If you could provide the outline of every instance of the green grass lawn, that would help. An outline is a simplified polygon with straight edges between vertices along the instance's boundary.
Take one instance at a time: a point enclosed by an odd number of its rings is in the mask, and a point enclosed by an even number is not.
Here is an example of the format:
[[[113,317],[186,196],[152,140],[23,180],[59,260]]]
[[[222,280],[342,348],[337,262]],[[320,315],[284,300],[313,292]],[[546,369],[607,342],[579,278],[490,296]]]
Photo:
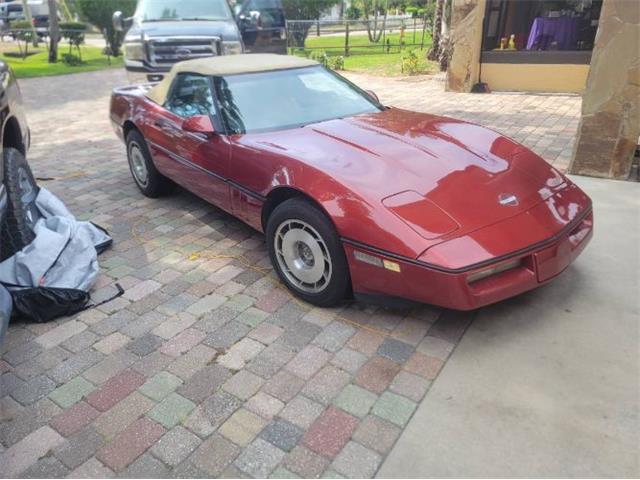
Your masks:
[[[5,44],[1,54],[0,58],[11,66],[18,78],[40,77],[44,76],[57,75],[91,71],[114,67],[123,67],[122,57],[115,58],[111,56],[110,63],[107,56],[103,55],[101,48],[92,46],[81,46],[83,64],[72,66],[67,64],[62,61],[62,55],[68,52],[68,45],[61,44],[59,50],[59,59],[57,63],[52,64],[48,63],[47,58],[48,55],[45,47],[41,47],[34,49],[30,45],[29,54],[25,59],[18,57],[7,55],[7,53],[15,54],[19,53],[17,45],[13,43],[9,45]],[[36,51],[38,53],[31,54],[32,51]],[[77,54],[74,48],[74,54]]]
[[[381,41],[373,45],[369,40],[368,35],[351,35],[349,39],[349,56],[345,58],[345,71],[360,71],[378,75],[391,76],[403,75],[402,68],[402,55],[400,49],[400,33],[391,33],[386,35],[385,42]],[[319,52],[324,51],[328,56],[344,55],[345,36],[315,36],[312,31],[305,41],[305,49],[294,49],[291,53],[308,56],[314,51]],[[410,49],[418,50],[419,64],[419,73],[424,74],[438,71],[436,63],[426,60],[426,54],[431,44],[431,38],[428,32],[425,36],[424,48],[421,48],[422,36],[422,31],[418,29],[415,36],[415,42],[419,45],[409,45],[415,43],[412,29],[407,29],[405,33],[403,50]],[[391,46],[388,54],[386,44],[387,38]]]
[[[375,52],[383,53],[387,49],[386,45],[388,40],[391,52],[398,52],[400,43],[400,33],[389,33],[377,43],[371,43],[367,34],[352,34],[349,38],[349,52],[354,55]],[[343,54],[345,45],[345,36],[325,36],[317,37],[312,34],[306,38],[305,47],[312,49],[322,49],[326,50],[328,54]],[[417,47],[412,46],[409,48],[419,48],[422,40],[422,33],[420,30],[416,31],[414,43],[413,31],[409,30],[405,32],[403,40],[405,45],[413,45],[418,44]],[[425,34],[425,46],[430,45],[431,41],[429,33]]]
[[[385,76],[396,76],[407,75],[402,70],[402,57],[400,53],[394,53],[390,54],[371,54],[352,56],[345,58],[345,70],[349,71],[370,73],[371,74]],[[437,63],[426,60],[427,49],[419,51],[420,60],[418,74],[428,74],[438,72]]]

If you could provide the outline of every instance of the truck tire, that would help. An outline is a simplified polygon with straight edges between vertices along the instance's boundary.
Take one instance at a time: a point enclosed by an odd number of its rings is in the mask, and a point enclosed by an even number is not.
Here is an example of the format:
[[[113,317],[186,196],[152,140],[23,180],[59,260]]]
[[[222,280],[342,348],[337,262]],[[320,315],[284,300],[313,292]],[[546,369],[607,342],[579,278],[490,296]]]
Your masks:
[[[4,183],[7,193],[7,210],[0,229],[0,261],[10,257],[32,242],[35,237],[34,226],[40,215],[35,204],[35,200],[39,190],[30,168],[23,155],[17,149],[8,148],[3,151],[4,173]]]

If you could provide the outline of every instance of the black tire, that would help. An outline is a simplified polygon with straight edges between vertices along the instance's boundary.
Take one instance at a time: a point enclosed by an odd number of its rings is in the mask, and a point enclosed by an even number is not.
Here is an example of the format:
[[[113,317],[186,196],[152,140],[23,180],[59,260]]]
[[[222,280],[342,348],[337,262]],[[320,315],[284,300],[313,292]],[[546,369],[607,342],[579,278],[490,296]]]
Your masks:
[[[36,221],[40,218],[40,214],[35,204],[35,199],[39,190],[31,170],[26,160],[20,151],[12,148],[8,148],[3,151],[4,175],[4,183],[7,194],[7,210],[0,231],[0,261],[8,258],[31,243],[35,237],[34,228]]]
[[[310,201],[301,197],[290,199],[278,205],[268,218],[266,230],[267,244],[271,261],[280,278],[294,294],[307,302],[320,307],[331,307],[340,304],[349,294],[351,287],[350,275],[344,250],[334,226],[324,213]],[[280,229],[280,234],[292,222],[302,222],[313,228],[309,230],[314,235],[319,235],[321,241],[318,245],[329,260],[327,265],[326,256],[320,260],[325,264],[324,271],[331,270],[325,284],[319,287],[321,291],[306,291],[296,284],[295,273],[290,269],[286,274],[287,265],[283,253],[284,235],[276,239]],[[309,259],[312,268],[316,262],[315,255]],[[294,276],[293,282],[288,276]]]
[[[131,130],[127,135],[126,139],[127,155],[130,170],[135,183],[144,195],[151,198],[156,198],[171,192],[173,187],[173,183],[156,169],[150,154],[145,139],[138,130]],[[136,173],[134,158],[137,152],[133,152],[135,148],[140,152],[146,169],[146,183]]]

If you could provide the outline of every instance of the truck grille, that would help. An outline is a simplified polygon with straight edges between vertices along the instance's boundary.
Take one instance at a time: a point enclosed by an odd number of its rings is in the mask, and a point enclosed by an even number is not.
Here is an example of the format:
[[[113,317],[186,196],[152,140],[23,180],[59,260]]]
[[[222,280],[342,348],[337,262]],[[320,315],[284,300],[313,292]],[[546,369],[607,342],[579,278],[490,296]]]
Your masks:
[[[214,56],[219,54],[219,37],[200,37],[178,38],[173,37],[169,39],[153,39],[148,42],[149,54],[150,63],[155,66],[170,66],[177,62],[190,59]]]

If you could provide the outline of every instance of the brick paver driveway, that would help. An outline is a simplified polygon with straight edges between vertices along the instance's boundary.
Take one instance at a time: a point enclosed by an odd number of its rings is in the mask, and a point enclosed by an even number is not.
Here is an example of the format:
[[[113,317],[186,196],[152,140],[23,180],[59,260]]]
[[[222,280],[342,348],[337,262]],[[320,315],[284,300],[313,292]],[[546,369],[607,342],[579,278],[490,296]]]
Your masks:
[[[220,211],[182,191],[161,200],[144,199],[130,179],[122,146],[116,139],[107,120],[109,88],[125,80],[120,70],[22,81],[34,141],[29,157],[35,173],[46,186],[61,196],[78,216],[96,221],[111,230],[116,244],[101,257],[103,272],[94,295],[96,301],[112,295],[117,280],[127,289],[124,296],[94,310],[46,324],[11,324],[0,361],[1,383],[0,473],[6,476],[60,477],[161,476],[373,476],[468,325],[471,317],[424,306],[410,311],[392,311],[354,303],[341,309],[314,309],[293,299],[281,288],[271,272],[262,236]],[[435,82],[384,81],[353,76],[365,87],[374,89],[386,102],[475,120],[516,136],[557,162],[565,162],[575,128],[580,99],[560,96],[489,95],[483,96],[443,94]]]

